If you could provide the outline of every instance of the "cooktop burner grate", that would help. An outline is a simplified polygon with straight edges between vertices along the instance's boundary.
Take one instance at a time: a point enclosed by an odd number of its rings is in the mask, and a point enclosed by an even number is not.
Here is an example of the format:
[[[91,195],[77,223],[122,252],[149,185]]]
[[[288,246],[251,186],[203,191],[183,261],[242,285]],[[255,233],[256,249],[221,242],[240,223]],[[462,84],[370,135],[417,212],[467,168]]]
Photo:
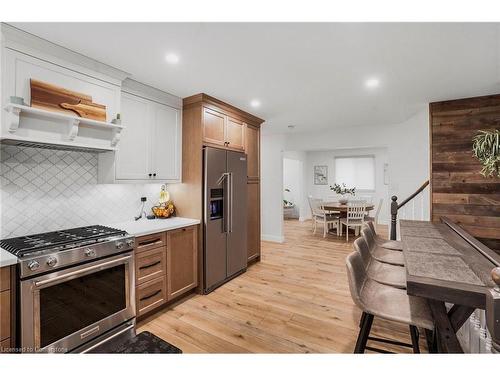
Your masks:
[[[104,226],[96,225],[58,231],[51,232],[0,240],[0,244],[1,248],[17,256],[22,256],[35,251],[40,251],[49,249],[60,250],[82,242],[88,243],[97,242],[101,239],[113,236],[127,235],[128,234],[124,231]]]

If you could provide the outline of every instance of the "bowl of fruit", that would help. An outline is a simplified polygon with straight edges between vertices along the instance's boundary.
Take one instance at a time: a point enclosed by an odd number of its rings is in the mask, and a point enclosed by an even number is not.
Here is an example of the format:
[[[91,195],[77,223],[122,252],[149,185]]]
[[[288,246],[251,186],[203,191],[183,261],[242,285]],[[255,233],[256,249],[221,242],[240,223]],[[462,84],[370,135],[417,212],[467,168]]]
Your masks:
[[[171,201],[155,206],[152,207],[152,211],[156,218],[168,218],[174,215],[175,213],[175,207],[172,201]]]

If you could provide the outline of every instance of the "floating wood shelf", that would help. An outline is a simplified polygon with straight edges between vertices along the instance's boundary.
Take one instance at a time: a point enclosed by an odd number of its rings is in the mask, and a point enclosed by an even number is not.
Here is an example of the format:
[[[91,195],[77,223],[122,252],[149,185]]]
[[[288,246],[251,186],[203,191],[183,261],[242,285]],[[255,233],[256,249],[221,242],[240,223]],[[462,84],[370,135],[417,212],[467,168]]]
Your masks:
[[[10,103],[6,107],[7,111],[12,114],[17,114],[18,117],[22,111],[24,112],[36,115],[45,118],[50,118],[60,120],[64,120],[73,122],[77,121],[78,123],[90,126],[103,128],[116,129],[121,129],[125,128],[121,125],[114,124],[109,122],[103,122],[91,119],[66,114],[61,112],[57,112],[31,107],[25,105],[21,105]],[[17,129],[20,121],[17,121],[17,125],[13,126],[9,126],[10,129]]]
[[[2,141],[7,139],[35,144],[51,144],[62,146],[81,148],[86,148],[107,151],[111,151],[115,150],[120,138],[120,133],[125,127],[121,125],[81,117],[73,115],[36,108],[24,105],[10,103],[5,106],[7,113],[6,134],[2,134]],[[36,139],[15,134],[18,131],[22,112],[41,119],[55,120],[68,123],[68,127],[65,134],[62,134],[64,139],[55,141],[43,139]],[[104,147],[98,146],[88,145],[84,143],[73,142],[77,136],[80,125],[101,129],[108,130],[110,135],[109,146]]]

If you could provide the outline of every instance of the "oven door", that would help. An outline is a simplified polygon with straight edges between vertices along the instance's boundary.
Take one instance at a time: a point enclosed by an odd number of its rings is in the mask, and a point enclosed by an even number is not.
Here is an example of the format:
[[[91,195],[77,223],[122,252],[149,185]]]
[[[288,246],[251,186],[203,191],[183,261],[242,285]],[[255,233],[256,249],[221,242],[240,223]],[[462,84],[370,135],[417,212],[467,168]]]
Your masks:
[[[49,352],[68,352],[106,332],[120,324],[135,317],[134,262],[132,251],[119,255],[26,280],[20,282],[21,306],[21,349],[26,352],[36,351]]]

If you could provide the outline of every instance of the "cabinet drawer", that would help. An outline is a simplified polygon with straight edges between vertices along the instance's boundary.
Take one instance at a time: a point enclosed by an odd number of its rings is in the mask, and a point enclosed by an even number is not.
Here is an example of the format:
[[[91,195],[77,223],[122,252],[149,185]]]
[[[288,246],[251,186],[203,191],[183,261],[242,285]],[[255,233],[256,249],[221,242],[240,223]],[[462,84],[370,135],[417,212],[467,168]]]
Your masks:
[[[136,240],[136,253],[140,253],[140,252],[165,246],[166,242],[165,233],[161,232],[162,233],[157,233],[145,236],[138,237]]]
[[[11,323],[10,316],[11,309],[10,298],[10,291],[4,291],[0,293],[0,341],[10,337],[10,327]]]
[[[136,287],[136,302],[137,316],[140,316],[149,311],[164,304],[167,300],[166,276],[162,276],[162,277],[146,282]]]
[[[137,254],[135,258],[135,269],[136,285],[139,285],[147,281],[154,279],[158,277],[164,276],[166,268],[166,247],[159,247],[159,248],[148,250],[143,251]]]
[[[10,267],[8,266],[6,267],[4,267],[0,268],[0,291],[9,290],[10,288]]]

